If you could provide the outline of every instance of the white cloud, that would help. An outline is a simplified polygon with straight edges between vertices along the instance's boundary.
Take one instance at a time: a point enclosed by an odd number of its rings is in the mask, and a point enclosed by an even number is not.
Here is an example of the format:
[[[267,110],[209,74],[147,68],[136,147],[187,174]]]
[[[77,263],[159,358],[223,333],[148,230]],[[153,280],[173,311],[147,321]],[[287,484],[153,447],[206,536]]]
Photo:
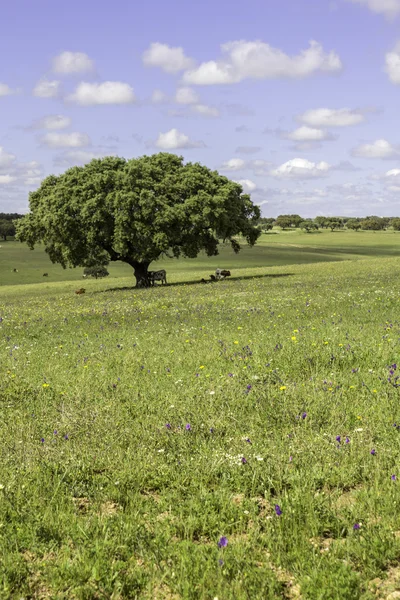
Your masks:
[[[224,162],[222,165],[222,170],[236,171],[244,168],[246,164],[244,160],[239,158],[233,158]]]
[[[316,142],[320,141],[329,140],[333,138],[333,137],[330,133],[323,130],[306,126],[303,126],[285,135],[286,138],[295,141],[301,141]]]
[[[336,109],[321,108],[309,110],[297,117],[297,120],[311,127],[344,127],[354,125],[363,122],[365,118],[363,114],[360,110],[353,110],[348,108]]]
[[[158,138],[155,143],[158,148],[168,150],[172,149],[201,147],[204,146],[204,142],[192,142],[188,136],[180,132],[175,128],[174,128],[169,131],[165,133],[160,133]]]
[[[373,12],[378,14],[382,14],[389,18],[393,18],[397,16],[400,12],[400,0],[347,0],[348,2],[357,3],[365,6]]]
[[[8,167],[14,163],[15,163],[16,157],[15,155],[7,153],[4,149],[4,148],[0,146],[0,167],[1,169],[7,167]]]
[[[156,42],[151,44],[149,49],[145,51],[142,57],[144,65],[150,67],[159,67],[167,73],[176,73],[183,70],[192,68],[194,65],[194,61],[188,57],[185,56],[183,48],[179,47],[170,47],[166,44]]]
[[[7,184],[9,184],[15,181],[17,177],[13,177],[9,175],[0,175],[0,185]]]
[[[49,133],[45,135],[41,139],[42,143],[52,148],[59,148],[66,147],[77,148],[90,145],[91,142],[89,136],[85,134],[77,132],[70,133]]]
[[[161,104],[170,102],[168,97],[165,93],[160,90],[157,89],[153,91],[151,98],[151,102],[154,104]]]
[[[72,122],[70,118],[62,115],[50,115],[36,121],[29,127],[26,129],[44,129],[53,130],[64,129],[70,126]]]
[[[321,45],[315,41],[311,41],[309,48],[300,52],[297,56],[289,56],[281,50],[259,40],[248,42],[243,40],[221,44],[221,50],[224,57],[218,61],[206,61],[196,68],[185,72],[183,76],[183,81],[188,84],[203,85],[228,84],[237,83],[247,79],[305,78],[319,71],[326,72],[338,72],[343,68],[340,58],[335,52],[325,53]]]
[[[177,90],[175,97],[175,101],[179,104],[197,104],[199,101],[199,97],[197,93],[192,88],[186,87],[182,87]]]
[[[58,166],[66,166],[83,165],[88,163],[93,159],[97,159],[106,156],[113,156],[116,154],[108,151],[107,153],[96,151],[76,150],[72,150],[59,155],[54,158],[54,164]]]
[[[295,158],[283,164],[276,169],[270,172],[271,176],[284,179],[304,179],[321,177],[326,176],[331,168],[329,164],[323,161],[319,163],[315,163],[301,158]]]
[[[209,106],[202,104],[197,104],[190,107],[192,111],[204,116],[209,117],[218,117],[220,114],[217,108],[215,107]]]
[[[393,84],[400,85],[400,41],[395,46],[391,52],[386,53],[385,58],[385,71],[388,75],[390,80]]]
[[[87,54],[80,52],[75,52],[65,51],[53,59],[53,72],[61,74],[71,74],[89,72],[94,71],[94,63]]]
[[[247,179],[243,179],[241,180],[234,180],[235,182],[240,184],[243,188],[244,193],[250,193],[254,191],[257,187],[256,183],[255,183],[251,180]]]
[[[398,177],[400,174],[400,169],[393,169],[388,171],[387,171],[385,175],[387,177]]]
[[[0,84],[0,97],[10,95],[15,93],[7,84],[1,83]]]
[[[33,90],[33,95],[37,97],[48,98],[57,98],[60,94],[60,81],[55,80],[51,81],[45,80],[47,79],[43,79],[38,82]]]
[[[79,84],[74,93],[68,96],[66,100],[83,106],[111,104],[124,104],[133,103],[135,100],[135,95],[131,86],[126,83],[107,81],[102,83],[89,83],[83,82]]]
[[[391,145],[387,140],[383,139],[379,139],[371,144],[363,144],[357,147],[352,150],[352,155],[356,157],[371,158],[389,159],[398,157],[400,153],[399,149]]]

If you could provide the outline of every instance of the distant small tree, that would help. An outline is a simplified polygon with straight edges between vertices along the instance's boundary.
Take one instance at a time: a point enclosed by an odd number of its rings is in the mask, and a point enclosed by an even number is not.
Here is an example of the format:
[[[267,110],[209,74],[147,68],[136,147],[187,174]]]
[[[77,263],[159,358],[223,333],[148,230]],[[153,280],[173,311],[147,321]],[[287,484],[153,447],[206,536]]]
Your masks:
[[[12,221],[4,219],[0,219],[0,235],[3,239],[5,241],[7,240],[7,236],[10,237],[15,235],[15,227]]]
[[[398,218],[392,218],[390,222],[390,224],[393,228],[396,231],[400,231],[400,218],[396,217]]]
[[[373,217],[368,217],[365,219],[361,221],[361,228],[364,230],[370,230],[377,231],[385,229],[385,223],[382,219],[378,217],[372,216]]]
[[[346,223],[346,228],[352,230],[357,231],[361,229],[361,222],[357,219],[349,219]]]
[[[280,227],[283,229],[288,229],[292,227],[292,220],[290,215],[279,215],[275,221],[275,225]]]
[[[328,226],[327,221],[327,217],[323,216],[317,216],[314,220],[317,225],[321,228],[325,228]]]
[[[109,273],[107,269],[104,265],[92,265],[94,266],[86,267],[84,270],[84,275],[92,277],[96,279],[101,278],[108,277]]]
[[[318,225],[310,219],[309,221],[308,219],[303,221],[300,224],[300,229],[301,229],[307,232],[305,233],[309,233],[312,231],[318,230]]]
[[[339,229],[344,227],[344,225],[342,219],[334,217],[330,217],[326,219],[327,228],[328,226],[333,232],[335,229]]]

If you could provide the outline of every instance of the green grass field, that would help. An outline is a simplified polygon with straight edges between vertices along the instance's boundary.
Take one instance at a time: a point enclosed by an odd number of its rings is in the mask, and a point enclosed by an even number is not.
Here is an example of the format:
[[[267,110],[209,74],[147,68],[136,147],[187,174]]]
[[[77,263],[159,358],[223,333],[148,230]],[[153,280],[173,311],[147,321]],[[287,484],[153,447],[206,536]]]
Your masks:
[[[324,232],[320,234],[285,232],[264,235],[254,249],[246,248],[237,256],[225,248],[220,257],[163,262],[171,286],[135,290],[130,267],[112,264],[108,279],[84,281],[85,295],[74,295],[83,270],[65,270],[51,264],[41,250],[30,251],[13,241],[0,244],[0,429],[0,599],[191,599],[246,600],[293,598],[340,600],[394,598],[400,587],[400,342],[400,236],[392,232]],[[195,283],[218,267],[230,268],[233,278],[213,284]]]

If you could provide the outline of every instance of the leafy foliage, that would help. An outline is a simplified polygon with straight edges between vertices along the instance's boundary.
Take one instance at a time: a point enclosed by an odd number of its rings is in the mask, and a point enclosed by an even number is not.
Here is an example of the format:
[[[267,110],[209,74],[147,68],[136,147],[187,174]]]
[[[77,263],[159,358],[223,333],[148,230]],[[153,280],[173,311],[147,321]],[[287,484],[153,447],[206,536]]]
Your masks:
[[[162,256],[195,258],[202,249],[209,256],[218,254],[219,239],[229,240],[235,253],[241,249],[235,236],[242,235],[250,245],[254,245],[260,234],[255,224],[261,212],[243,192],[242,186],[197,163],[183,165],[183,158],[168,152],[129,160],[112,156],[93,160],[83,167],[73,167],[60,176],[51,175],[44,180],[38,190],[30,194],[30,212],[17,224],[17,238],[33,248],[37,242],[44,242],[46,251],[52,261],[66,267],[88,266],[94,262],[106,265],[110,261],[123,261],[133,266],[138,283],[148,284],[147,271],[149,264]]]

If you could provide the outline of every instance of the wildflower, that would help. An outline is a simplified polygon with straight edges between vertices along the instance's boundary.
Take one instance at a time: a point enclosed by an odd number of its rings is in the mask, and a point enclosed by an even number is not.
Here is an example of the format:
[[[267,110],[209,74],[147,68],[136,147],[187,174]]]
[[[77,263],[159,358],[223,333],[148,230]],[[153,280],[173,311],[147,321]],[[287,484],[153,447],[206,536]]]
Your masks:
[[[44,443],[45,441],[45,439],[43,438],[41,438],[41,443]]]
[[[346,436],[345,442],[346,444],[350,443],[350,438]]]
[[[293,461],[293,457],[291,455],[289,458],[289,462],[292,462]]]
[[[44,383],[43,382],[42,387],[45,388],[49,387],[50,384],[46,383]]]
[[[64,437],[65,440],[68,440],[69,438],[68,434],[65,434]]]
[[[184,428],[188,431],[192,430],[191,429],[191,425],[189,423],[185,425],[187,426]]]
[[[250,444],[252,444],[251,440],[248,438],[246,438],[245,441]]]
[[[396,479],[396,475],[393,474],[391,477],[392,482],[393,481],[396,481],[397,477]]]
[[[303,412],[302,415],[301,414],[303,420],[307,417],[307,413],[305,412]]]
[[[286,390],[286,386],[280,386],[280,389],[281,391]]]
[[[247,463],[247,459],[244,457],[242,457],[241,460],[242,464],[246,464]]]
[[[214,428],[210,428],[210,433],[214,434],[212,433],[214,433]]]
[[[337,436],[335,437],[337,438],[335,438],[338,443],[340,444],[341,442],[341,436],[339,435]]]
[[[373,448],[370,452],[371,455],[375,455],[376,454],[376,450],[374,449]]]
[[[275,512],[277,516],[280,516],[282,513],[282,511],[279,505],[277,503],[275,506]]]
[[[218,547],[221,548],[226,547],[228,544],[228,539],[224,536],[223,536],[219,539],[218,543]]]
[[[57,435],[58,431],[56,430],[54,430],[53,433],[55,435]]]
[[[168,423],[164,426],[169,430],[172,428],[172,427],[170,423]]]
[[[224,565],[224,561],[221,559],[219,559],[218,562],[219,566],[223,566]]]
[[[359,523],[355,523],[353,526],[353,530],[359,530],[361,526]]]

